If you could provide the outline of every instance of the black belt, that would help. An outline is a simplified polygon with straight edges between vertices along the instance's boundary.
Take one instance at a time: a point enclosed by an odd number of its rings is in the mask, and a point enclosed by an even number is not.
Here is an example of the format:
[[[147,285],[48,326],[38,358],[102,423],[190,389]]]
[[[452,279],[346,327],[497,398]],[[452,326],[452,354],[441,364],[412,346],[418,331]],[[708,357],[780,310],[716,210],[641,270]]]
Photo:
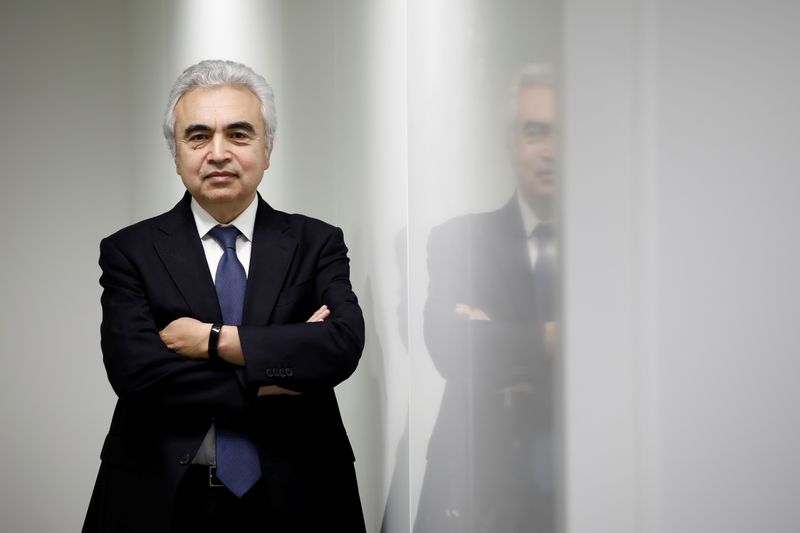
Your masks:
[[[216,472],[217,467],[213,465],[191,464],[187,475],[191,476],[193,480],[191,483],[195,483],[199,482],[201,478],[208,484],[208,487],[215,488],[225,488],[224,483],[217,477]]]
[[[208,465],[208,483],[209,487],[219,488],[220,487],[225,487],[224,483],[216,476],[216,469],[217,469],[216,465]]]

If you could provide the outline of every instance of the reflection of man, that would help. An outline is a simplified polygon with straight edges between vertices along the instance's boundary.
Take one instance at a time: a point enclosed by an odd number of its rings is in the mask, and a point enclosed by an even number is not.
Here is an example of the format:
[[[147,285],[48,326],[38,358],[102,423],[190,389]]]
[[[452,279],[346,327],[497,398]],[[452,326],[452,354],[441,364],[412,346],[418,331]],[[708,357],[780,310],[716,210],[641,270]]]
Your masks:
[[[518,181],[517,192],[504,207],[494,212],[458,217],[432,230],[428,250],[430,285],[425,311],[425,339],[437,369],[446,380],[441,408],[428,449],[428,463],[415,528],[416,532],[553,532],[554,524],[553,365],[556,330],[555,321],[556,263],[553,220],[556,185],[553,148],[555,105],[553,85],[546,67],[530,66],[523,70],[514,86],[513,115],[509,145]]]
[[[119,397],[102,453],[102,463],[84,526],[84,532],[204,532],[364,530],[351,450],[332,388],[353,373],[363,348],[364,328],[361,311],[350,286],[347,250],[340,230],[317,220],[275,211],[255,191],[269,162],[276,125],[272,90],[263,78],[242,64],[207,60],[185,70],[171,90],[164,131],[187,193],[171,211],[119,231],[101,242],[102,348],[110,383]]]

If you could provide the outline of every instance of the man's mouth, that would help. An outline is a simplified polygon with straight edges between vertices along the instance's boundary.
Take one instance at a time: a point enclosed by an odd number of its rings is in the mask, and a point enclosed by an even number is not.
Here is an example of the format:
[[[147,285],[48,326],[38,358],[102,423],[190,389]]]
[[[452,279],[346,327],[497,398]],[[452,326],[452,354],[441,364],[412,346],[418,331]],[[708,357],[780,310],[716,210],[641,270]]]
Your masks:
[[[549,180],[551,180],[555,178],[554,171],[551,169],[548,169],[544,170],[540,170],[536,171],[536,176],[542,179]]]
[[[206,174],[202,179],[224,179],[238,176],[235,172],[225,171],[215,171]]]

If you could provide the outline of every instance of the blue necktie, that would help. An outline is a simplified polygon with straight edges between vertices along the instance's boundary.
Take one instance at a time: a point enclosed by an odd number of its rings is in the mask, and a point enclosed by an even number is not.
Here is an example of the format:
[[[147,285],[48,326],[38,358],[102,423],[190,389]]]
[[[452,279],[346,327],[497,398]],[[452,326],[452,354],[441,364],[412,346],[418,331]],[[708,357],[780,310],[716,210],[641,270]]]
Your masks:
[[[546,223],[539,223],[532,232],[532,236],[537,238],[537,258],[533,273],[535,292],[535,308],[536,320],[543,322],[555,320],[555,301],[557,269],[553,248],[555,235],[552,224]]]
[[[242,497],[261,477],[260,463],[256,446],[248,437],[220,424],[216,424],[216,476],[238,497]],[[224,324],[237,326],[241,324],[247,277],[245,271],[236,254],[236,241],[239,231],[235,226],[216,226],[208,232],[223,248],[223,254],[219,262],[216,273],[215,284]]]

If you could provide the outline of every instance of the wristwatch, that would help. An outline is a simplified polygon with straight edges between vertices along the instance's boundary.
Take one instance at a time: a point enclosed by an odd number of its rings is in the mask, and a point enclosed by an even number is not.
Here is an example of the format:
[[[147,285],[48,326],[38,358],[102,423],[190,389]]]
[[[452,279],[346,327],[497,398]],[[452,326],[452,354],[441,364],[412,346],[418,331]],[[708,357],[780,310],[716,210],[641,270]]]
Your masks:
[[[219,338],[223,324],[212,324],[209,336],[208,347],[208,355],[209,361],[214,362],[219,360],[218,349]]]

